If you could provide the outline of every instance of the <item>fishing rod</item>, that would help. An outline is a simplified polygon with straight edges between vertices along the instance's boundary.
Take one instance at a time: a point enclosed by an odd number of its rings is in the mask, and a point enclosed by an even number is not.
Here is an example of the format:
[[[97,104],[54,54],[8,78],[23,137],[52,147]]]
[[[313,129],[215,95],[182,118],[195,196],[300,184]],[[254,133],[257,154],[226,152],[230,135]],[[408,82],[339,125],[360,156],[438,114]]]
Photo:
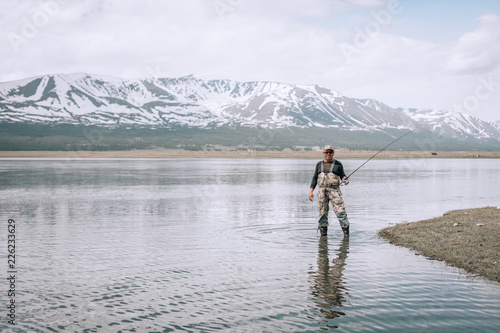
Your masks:
[[[397,141],[401,139],[407,135],[414,132],[412,129],[411,131],[401,136],[387,145],[376,153],[352,172],[346,177],[346,181],[344,183],[346,186],[349,182],[348,179],[357,171],[372,159],[381,152]]]

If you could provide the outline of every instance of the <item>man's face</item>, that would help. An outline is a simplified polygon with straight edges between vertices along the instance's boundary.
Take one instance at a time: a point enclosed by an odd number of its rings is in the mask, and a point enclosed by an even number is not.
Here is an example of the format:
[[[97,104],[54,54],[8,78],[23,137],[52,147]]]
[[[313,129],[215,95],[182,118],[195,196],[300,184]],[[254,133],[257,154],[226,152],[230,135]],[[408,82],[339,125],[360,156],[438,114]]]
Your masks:
[[[334,151],[332,150],[327,150],[323,152],[323,154],[326,162],[327,161],[332,161],[333,159]]]

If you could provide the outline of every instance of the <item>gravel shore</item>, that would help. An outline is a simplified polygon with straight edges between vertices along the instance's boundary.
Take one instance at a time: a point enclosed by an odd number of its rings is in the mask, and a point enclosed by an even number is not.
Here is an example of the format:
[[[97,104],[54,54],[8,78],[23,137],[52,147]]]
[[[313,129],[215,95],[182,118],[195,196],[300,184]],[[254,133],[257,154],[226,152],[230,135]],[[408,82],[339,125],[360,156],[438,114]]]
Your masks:
[[[444,261],[448,264],[465,270],[470,273],[485,277],[493,281],[500,282],[500,207],[486,207],[480,208],[448,211],[442,216],[422,221],[409,223],[403,223],[383,229],[379,232],[380,236],[388,240],[395,245],[402,246],[412,249],[429,258]]]

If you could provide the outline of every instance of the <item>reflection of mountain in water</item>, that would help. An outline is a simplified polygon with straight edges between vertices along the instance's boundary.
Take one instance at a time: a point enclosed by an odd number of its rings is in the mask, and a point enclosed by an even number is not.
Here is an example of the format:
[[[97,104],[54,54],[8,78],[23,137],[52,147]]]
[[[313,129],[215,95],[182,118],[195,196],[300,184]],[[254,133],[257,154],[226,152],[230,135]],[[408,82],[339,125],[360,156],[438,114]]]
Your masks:
[[[311,298],[314,303],[313,311],[315,315],[323,319],[322,321],[326,322],[337,317],[346,315],[340,309],[346,301],[347,289],[342,279],[349,247],[349,239],[344,239],[340,242],[336,257],[330,264],[328,252],[328,238],[322,236],[319,241],[317,267],[317,271],[314,271],[312,267],[309,272],[309,280],[311,284]],[[335,327],[328,324],[327,327]]]

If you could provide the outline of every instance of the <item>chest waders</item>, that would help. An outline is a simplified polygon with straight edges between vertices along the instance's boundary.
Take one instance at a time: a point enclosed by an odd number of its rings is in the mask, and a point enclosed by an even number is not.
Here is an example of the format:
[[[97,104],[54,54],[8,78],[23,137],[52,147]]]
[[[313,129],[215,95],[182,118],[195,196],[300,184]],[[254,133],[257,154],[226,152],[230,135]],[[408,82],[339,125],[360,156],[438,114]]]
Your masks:
[[[324,166],[324,161],[321,162],[321,173],[319,174],[317,183],[319,187],[318,194],[318,207],[319,217],[318,226],[321,231],[321,236],[326,236],[328,224],[329,202],[331,202],[332,206],[342,228],[345,237],[347,237],[349,233],[349,223],[345,209],[345,206],[340,189],[340,184],[341,182],[340,177],[333,173],[333,169],[336,161],[334,160],[329,170],[325,173]]]

